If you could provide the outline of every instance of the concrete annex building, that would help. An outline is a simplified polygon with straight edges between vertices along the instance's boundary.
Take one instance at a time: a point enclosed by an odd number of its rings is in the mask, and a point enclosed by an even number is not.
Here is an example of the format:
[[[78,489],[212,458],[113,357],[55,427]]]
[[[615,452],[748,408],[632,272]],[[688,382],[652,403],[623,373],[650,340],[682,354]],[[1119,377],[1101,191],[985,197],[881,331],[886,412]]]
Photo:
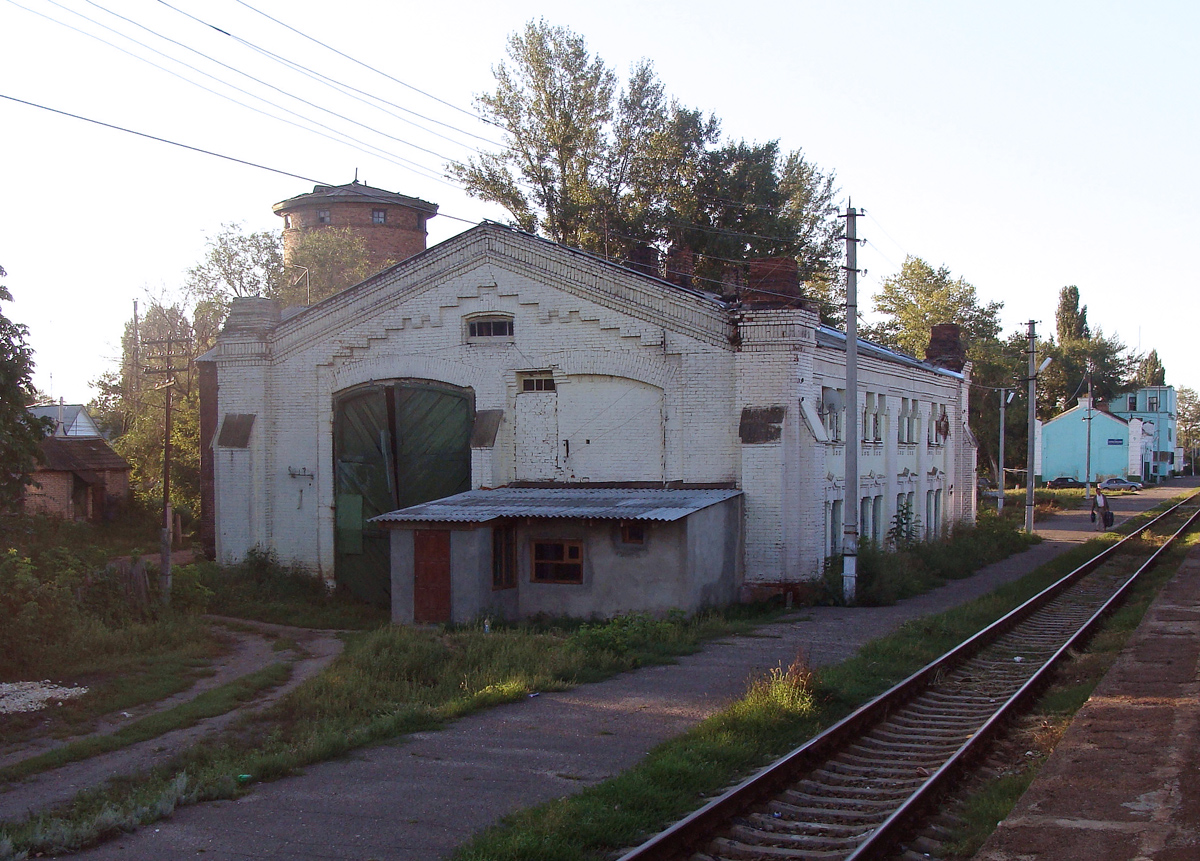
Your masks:
[[[281,309],[266,299],[238,299],[213,350],[202,359],[202,427],[212,548],[220,562],[233,562],[258,545],[392,607],[396,622],[527,616],[538,612],[606,615],[629,610],[694,609],[819,577],[826,557],[839,549],[844,504],[859,505],[863,534],[882,540],[898,504],[909,504],[932,533],[951,520],[974,518],[975,447],[966,425],[969,366],[949,370],[862,343],[859,369],[860,487],[848,494],[844,481],[845,335],[826,328],[798,300],[777,308],[730,302],[501,226],[483,223],[308,309]]]

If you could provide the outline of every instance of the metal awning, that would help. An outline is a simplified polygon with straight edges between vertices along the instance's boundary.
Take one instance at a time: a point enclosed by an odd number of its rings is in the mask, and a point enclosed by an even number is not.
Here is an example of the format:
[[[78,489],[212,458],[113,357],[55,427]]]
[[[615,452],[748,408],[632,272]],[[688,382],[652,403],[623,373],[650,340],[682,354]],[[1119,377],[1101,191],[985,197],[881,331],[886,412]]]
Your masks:
[[[387,523],[482,523],[505,518],[540,518],[612,520],[675,521],[708,507],[741,495],[743,491],[735,489],[667,489],[578,487],[564,488],[525,488],[503,487],[489,490],[475,490],[394,511],[372,518],[372,522]]]

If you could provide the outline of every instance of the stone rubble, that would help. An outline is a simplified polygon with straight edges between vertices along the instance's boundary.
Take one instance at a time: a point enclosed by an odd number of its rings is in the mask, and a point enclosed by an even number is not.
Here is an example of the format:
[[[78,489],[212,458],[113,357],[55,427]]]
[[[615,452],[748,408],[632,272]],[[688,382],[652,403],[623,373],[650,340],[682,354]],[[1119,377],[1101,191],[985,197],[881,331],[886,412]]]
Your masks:
[[[57,701],[60,705],[63,700],[81,696],[89,691],[87,687],[66,687],[53,684],[48,680],[38,682],[16,682],[0,683],[0,714],[10,714],[37,711],[46,707],[50,701]]]

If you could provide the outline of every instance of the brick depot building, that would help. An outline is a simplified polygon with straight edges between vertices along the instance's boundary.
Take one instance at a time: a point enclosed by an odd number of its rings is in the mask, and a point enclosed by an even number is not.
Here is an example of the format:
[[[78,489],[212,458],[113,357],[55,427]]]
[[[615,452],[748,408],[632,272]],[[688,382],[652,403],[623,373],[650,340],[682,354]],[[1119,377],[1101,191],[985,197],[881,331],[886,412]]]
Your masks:
[[[796,301],[779,308],[727,301],[498,225],[483,223],[310,308],[282,310],[267,299],[237,299],[213,350],[202,358],[202,430],[208,539],[218,561],[232,563],[259,546],[392,608],[395,621],[464,621],[487,614],[515,618],[545,611],[586,615],[724,603],[820,577],[826,557],[840,550],[843,506],[858,505],[863,534],[881,540],[899,504],[911,507],[931,534],[953,520],[974,519],[975,447],[966,426],[969,368],[953,348],[943,368],[860,342],[859,393],[848,400],[845,391],[845,338]],[[860,415],[859,488],[845,488],[845,409]]]

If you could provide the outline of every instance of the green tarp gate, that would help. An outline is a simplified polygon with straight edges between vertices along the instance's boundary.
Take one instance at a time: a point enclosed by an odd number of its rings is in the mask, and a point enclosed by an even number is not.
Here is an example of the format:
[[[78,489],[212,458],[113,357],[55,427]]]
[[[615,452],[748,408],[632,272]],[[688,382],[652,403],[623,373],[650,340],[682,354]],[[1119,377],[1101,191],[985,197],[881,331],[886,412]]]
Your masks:
[[[390,606],[389,538],[386,530],[366,521],[386,512],[470,490],[470,442],[474,413],[471,391],[437,383],[407,380],[372,383],[335,397],[334,437],[335,475],[335,574],[337,581],[361,598],[381,606]]]

